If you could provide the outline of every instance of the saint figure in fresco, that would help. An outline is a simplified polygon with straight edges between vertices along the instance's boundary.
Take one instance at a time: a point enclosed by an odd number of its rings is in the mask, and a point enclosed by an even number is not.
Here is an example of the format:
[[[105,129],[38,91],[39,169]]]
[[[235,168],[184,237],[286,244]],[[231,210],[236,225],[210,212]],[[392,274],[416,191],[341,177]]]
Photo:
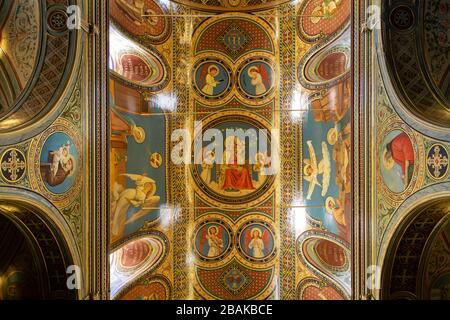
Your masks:
[[[219,68],[215,65],[211,65],[206,69],[207,68],[203,68],[207,70],[207,74],[204,77],[205,84],[202,88],[202,92],[206,94],[211,96],[214,95],[214,90],[217,86],[219,84],[224,81],[223,80],[223,79],[216,80],[215,78],[218,76],[219,72]]]
[[[76,164],[75,158],[70,153],[70,144],[68,143],[60,146],[57,150],[49,151],[47,159],[47,163],[41,164],[41,171],[43,179],[51,186],[56,186],[63,183],[67,177],[71,176],[74,173]]]
[[[252,179],[249,170],[246,165],[238,164],[238,149],[239,151],[238,144],[239,144],[238,137],[230,137],[233,141],[234,147],[232,153],[228,150],[224,151],[225,160],[224,171],[224,181],[222,189],[229,192],[236,192],[242,190],[251,190],[255,189],[252,183]]]
[[[414,171],[414,150],[410,139],[406,133],[402,132],[394,138],[393,138],[391,142],[387,143],[383,155],[383,163],[384,167],[388,170],[392,170],[395,164],[398,164],[401,168],[402,174],[402,178],[405,188],[409,185]]]
[[[257,95],[261,95],[267,92],[268,88],[270,88],[270,82],[266,69],[261,64],[259,67],[255,66],[250,67],[248,70],[248,74],[251,79],[251,83],[255,88],[255,94]]]
[[[213,151],[207,151],[204,159],[202,163],[202,171],[200,175],[200,176],[205,183],[208,184],[211,182],[211,173],[215,159],[215,152]]]
[[[203,234],[201,234],[201,240],[200,244],[201,252],[204,253],[204,250],[206,242],[208,243],[208,247],[209,247],[208,251],[206,255],[207,257],[212,258],[219,256],[222,252],[223,246],[222,234],[221,229],[220,229],[216,226],[210,226],[207,230],[207,232],[203,232]]]
[[[261,259],[266,256],[265,252],[269,247],[269,233],[266,229],[264,232],[261,232],[260,228],[255,227],[250,230],[247,230],[245,236],[245,249],[247,250],[247,254],[252,257],[257,259]]]
[[[312,12],[310,20],[313,24],[317,24],[318,23],[323,19],[330,19],[335,14],[338,9],[338,8],[342,3],[343,0],[324,0],[321,5],[316,6]]]

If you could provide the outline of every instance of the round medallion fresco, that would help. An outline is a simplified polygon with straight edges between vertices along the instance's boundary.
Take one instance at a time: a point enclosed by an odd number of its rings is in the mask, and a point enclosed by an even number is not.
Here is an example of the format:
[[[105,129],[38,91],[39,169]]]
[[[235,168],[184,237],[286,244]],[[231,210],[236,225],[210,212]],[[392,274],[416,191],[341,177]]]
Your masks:
[[[60,207],[64,207],[74,200],[81,187],[83,180],[81,173],[83,165],[82,160],[80,134],[77,128],[75,128],[71,122],[60,118],[49,128],[36,138],[31,141],[28,151],[28,157],[30,165],[29,169],[29,174],[30,184],[33,189],[38,191],[47,198]]]
[[[224,98],[231,90],[231,70],[222,60],[211,60],[205,59],[197,63],[194,68],[194,74],[193,78],[195,91],[202,97],[208,100],[215,100]]]
[[[380,147],[380,168],[382,177],[385,184],[392,192],[400,193],[407,189],[413,177],[415,165],[415,151],[410,136],[401,130],[399,129],[390,132],[386,135]]]
[[[273,185],[274,175],[271,171],[271,163],[270,152],[271,144],[270,131],[264,130],[265,126],[253,116],[246,116],[246,111],[230,111],[225,115],[217,113],[205,120],[201,133],[196,135],[193,149],[191,171],[199,192],[208,197],[210,201],[232,206],[246,204],[262,196],[268,196]],[[211,142],[201,137],[206,137],[212,133],[220,135],[214,143],[216,147],[211,149]]]
[[[56,132],[51,134],[43,144],[40,159],[40,170],[42,179],[47,189],[54,194],[62,194],[66,192],[74,185],[76,176],[77,176],[79,154],[76,146],[72,138],[64,132]]]
[[[269,60],[261,58],[262,59],[251,59],[245,62],[242,66],[238,68],[238,88],[244,95],[248,99],[262,99],[272,92],[274,81],[274,71],[272,67],[269,63]]]
[[[212,220],[205,221],[199,225],[194,237],[194,245],[196,252],[201,259],[210,261],[213,260],[219,260],[231,250],[232,234],[231,228],[222,221],[218,219]]]
[[[331,37],[338,34],[350,24],[350,20],[352,1],[348,0],[308,0],[303,2],[298,12],[299,17],[297,22],[298,28],[298,33],[301,39],[307,42],[314,42],[321,39]]]
[[[268,223],[261,221],[249,221],[240,228],[237,234],[238,244],[239,251],[243,254],[246,259],[252,262],[267,262],[276,256],[274,232]]]

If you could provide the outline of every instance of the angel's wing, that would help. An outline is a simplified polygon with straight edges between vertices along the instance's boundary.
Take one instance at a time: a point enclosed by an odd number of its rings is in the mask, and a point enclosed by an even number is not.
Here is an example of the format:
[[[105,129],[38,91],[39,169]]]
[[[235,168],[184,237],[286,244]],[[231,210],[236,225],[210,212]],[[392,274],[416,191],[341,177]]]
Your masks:
[[[268,253],[269,251],[269,247],[270,235],[268,230],[266,230],[263,232],[262,239],[264,244],[264,248],[263,249],[265,253]]]
[[[269,75],[266,69],[263,65],[260,65],[258,69],[261,76],[263,82],[266,88],[266,90],[269,90],[271,86],[270,79],[269,80]]]
[[[154,210],[158,209],[158,206],[160,198],[159,196],[155,196],[150,199],[147,199],[142,206],[140,210],[139,210],[130,217],[126,222],[126,224],[132,223],[132,222],[136,221],[145,216]]]
[[[316,177],[311,177],[311,179],[308,187],[307,196],[307,200],[311,200],[311,197],[314,191],[316,185],[321,186],[319,182],[318,182]]]
[[[248,254],[249,252],[249,244],[252,238],[251,235],[251,231],[248,229],[245,234],[245,251],[246,249]]]
[[[139,181],[143,183],[154,183],[156,182],[152,179],[146,176],[137,174],[121,174],[121,176],[125,176],[129,178],[134,181]]]
[[[317,168],[317,161],[315,151],[311,140],[308,140],[307,143],[309,149],[310,157],[310,163],[313,168],[313,170],[316,170]]]
[[[204,249],[205,245],[207,242],[207,236],[206,238],[207,232],[207,228],[204,228],[200,235],[200,253],[202,254],[204,253]]]
[[[321,194],[323,198],[326,194],[328,190],[330,181],[331,170],[331,166],[330,157],[327,144],[326,142],[322,142],[322,154],[323,158],[319,170],[322,171],[323,175],[322,180],[322,192]]]

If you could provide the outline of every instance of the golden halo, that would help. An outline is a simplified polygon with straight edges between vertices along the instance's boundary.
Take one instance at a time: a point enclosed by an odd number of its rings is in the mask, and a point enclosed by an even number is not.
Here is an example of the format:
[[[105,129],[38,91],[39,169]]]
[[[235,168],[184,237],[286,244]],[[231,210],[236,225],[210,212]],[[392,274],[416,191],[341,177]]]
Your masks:
[[[333,212],[331,208],[329,208],[328,203],[331,201],[332,202],[334,207],[336,206],[336,203],[333,197],[328,197],[325,202],[325,207],[328,214],[333,214]]]
[[[260,238],[262,233],[261,230],[259,228],[255,227],[251,230],[251,233],[250,233],[253,238],[253,235],[256,230],[257,231],[258,231],[259,236]]]

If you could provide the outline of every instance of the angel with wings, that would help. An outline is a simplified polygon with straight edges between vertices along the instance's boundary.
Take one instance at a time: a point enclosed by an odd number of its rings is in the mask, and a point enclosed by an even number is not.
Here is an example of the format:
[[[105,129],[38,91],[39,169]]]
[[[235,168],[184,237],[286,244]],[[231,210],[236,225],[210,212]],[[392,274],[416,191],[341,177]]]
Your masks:
[[[211,258],[219,256],[222,252],[223,246],[222,233],[222,229],[216,226],[211,226],[203,231],[200,236],[200,251],[203,255],[205,251],[205,246],[207,242],[209,248],[206,254],[207,257]]]
[[[247,249],[247,253],[254,258],[259,259],[264,258],[269,247],[269,237],[270,239],[269,231],[265,230],[261,232],[260,228],[255,227],[254,229],[248,230],[245,235],[245,248]]]
[[[323,198],[328,190],[330,181],[331,165],[329,153],[328,148],[326,142],[322,142],[322,160],[318,163],[314,148],[310,139],[307,143],[310,155],[310,159],[305,159],[304,176],[305,180],[309,182],[309,185],[307,193],[307,200],[311,200],[311,197],[314,191],[316,185],[323,188],[321,194]],[[319,183],[318,178],[319,175],[322,175],[322,184]]]
[[[265,69],[263,65],[258,65],[260,66],[253,66],[248,69],[248,74],[251,79],[251,84],[256,87],[255,88],[255,94],[257,95],[261,95],[267,92],[267,91],[270,87],[270,81],[269,76],[266,69]]]
[[[112,215],[111,220],[112,226],[111,230],[113,238],[122,236],[125,229],[125,225],[134,222],[151,212],[158,204],[160,200],[160,197],[155,195],[156,191],[156,182],[145,174],[141,175],[135,174],[122,174],[135,182],[136,187],[132,188],[124,189],[122,185],[115,183],[112,192],[112,200],[111,209]],[[127,213],[130,206],[140,209],[127,220]]]

